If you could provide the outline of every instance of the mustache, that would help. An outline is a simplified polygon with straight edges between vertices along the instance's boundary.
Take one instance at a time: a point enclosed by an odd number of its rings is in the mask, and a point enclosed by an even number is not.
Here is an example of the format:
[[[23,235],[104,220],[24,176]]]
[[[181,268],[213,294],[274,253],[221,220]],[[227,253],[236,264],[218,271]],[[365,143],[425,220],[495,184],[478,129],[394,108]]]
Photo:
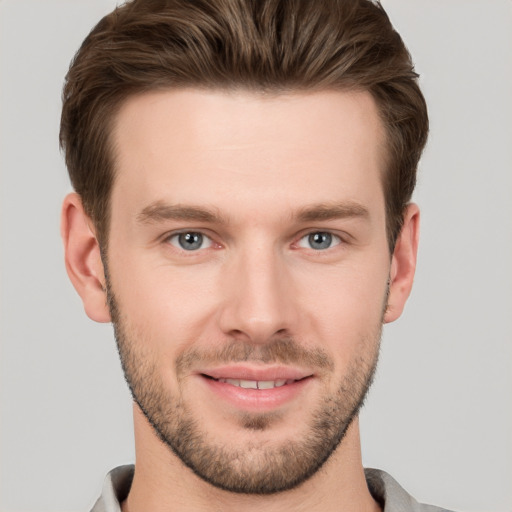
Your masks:
[[[196,348],[187,350],[178,356],[176,363],[177,375],[187,373],[198,365],[213,365],[243,362],[274,363],[291,364],[329,371],[334,370],[334,362],[327,352],[320,348],[308,348],[304,347],[291,338],[278,338],[265,344],[257,345],[242,340],[231,340],[221,347],[202,350]]]

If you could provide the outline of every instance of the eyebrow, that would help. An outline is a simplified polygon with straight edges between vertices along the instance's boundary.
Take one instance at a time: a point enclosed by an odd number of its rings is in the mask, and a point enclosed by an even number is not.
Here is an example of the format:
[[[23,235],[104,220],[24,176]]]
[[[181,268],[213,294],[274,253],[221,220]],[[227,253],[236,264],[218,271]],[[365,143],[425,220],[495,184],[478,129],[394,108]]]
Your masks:
[[[137,216],[137,220],[142,224],[155,223],[168,220],[193,221],[223,224],[227,224],[227,219],[214,209],[203,207],[169,204],[158,201],[143,209]],[[320,203],[299,209],[292,217],[300,222],[310,222],[348,218],[361,218],[365,219],[369,218],[369,212],[367,208],[358,203],[352,202],[346,202],[342,203]]]
[[[150,223],[168,220],[195,221],[213,223],[225,223],[225,219],[216,211],[210,208],[191,206],[187,206],[178,204],[174,205],[160,202],[155,202],[142,210],[137,216],[137,220],[141,223],[145,224]]]
[[[300,209],[297,215],[297,219],[301,222],[309,222],[340,219],[347,218],[358,218],[367,219],[370,217],[368,209],[359,203],[351,202],[345,202],[343,203],[320,203]]]

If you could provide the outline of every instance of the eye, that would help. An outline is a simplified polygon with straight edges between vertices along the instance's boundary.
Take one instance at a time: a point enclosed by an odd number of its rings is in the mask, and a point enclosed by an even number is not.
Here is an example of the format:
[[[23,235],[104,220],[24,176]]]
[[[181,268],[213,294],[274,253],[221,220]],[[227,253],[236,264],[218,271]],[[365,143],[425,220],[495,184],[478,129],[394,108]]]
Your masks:
[[[305,236],[300,239],[298,245],[299,247],[308,248],[321,251],[321,250],[325,250],[340,244],[341,242],[340,237],[328,232],[313,232]]]
[[[195,251],[208,248],[212,246],[212,240],[208,237],[198,232],[182,232],[171,236],[166,240],[173,246],[186,251]]]

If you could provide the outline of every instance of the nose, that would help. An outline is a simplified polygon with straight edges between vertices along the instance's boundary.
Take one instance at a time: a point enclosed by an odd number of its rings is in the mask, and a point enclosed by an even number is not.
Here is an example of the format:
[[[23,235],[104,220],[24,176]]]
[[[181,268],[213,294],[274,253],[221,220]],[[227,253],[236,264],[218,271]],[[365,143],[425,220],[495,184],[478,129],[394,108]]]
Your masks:
[[[278,336],[292,336],[297,325],[298,317],[297,306],[295,302],[294,283],[284,260],[285,258],[272,248],[261,247],[253,248],[237,255],[225,268],[221,287],[224,295],[219,318],[219,325],[222,331],[231,337],[255,344],[262,344]]]

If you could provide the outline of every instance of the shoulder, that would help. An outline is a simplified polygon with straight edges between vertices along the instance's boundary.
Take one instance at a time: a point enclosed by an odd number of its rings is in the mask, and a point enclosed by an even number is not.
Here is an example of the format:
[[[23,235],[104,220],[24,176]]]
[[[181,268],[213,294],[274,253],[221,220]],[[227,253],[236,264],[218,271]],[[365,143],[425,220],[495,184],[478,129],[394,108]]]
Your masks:
[[[451,512],[446,509],[434,506],[419,503],[405,490],[400,485],[397,481],[386,472],[376,469],[366,468],[365,474],[369,490],[376,501],[380,503],[384,512]]]
[[[101,494],[90,512],[121,512],[121,502],[127,497],[132,483],[134,472],[134,465],[127,465],[117,467],[108,473],[105,478]]]

